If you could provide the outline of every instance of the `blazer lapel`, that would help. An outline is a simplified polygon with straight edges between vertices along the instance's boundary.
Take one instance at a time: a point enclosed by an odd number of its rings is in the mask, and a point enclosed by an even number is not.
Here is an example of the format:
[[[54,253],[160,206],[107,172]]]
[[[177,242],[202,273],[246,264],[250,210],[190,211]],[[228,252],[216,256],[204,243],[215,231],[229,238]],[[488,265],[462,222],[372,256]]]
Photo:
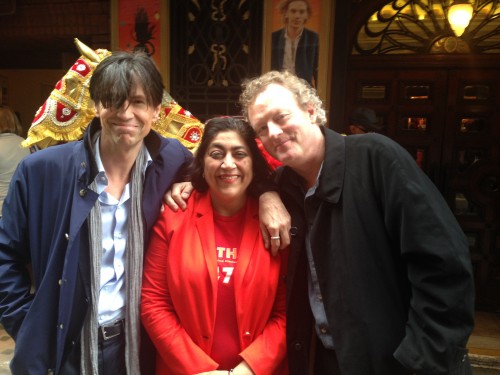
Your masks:
[[[216,299],[217,282],[218,278],[217,271],[217,263],[215,246],[215,231],[213,219],[213,212],[210,200],[210,195],[208,194],[200,194],[198,208],[196,214],[197,218],[195,224],[199,235],[206,264],[210,277],[212,288],[212,296]]]

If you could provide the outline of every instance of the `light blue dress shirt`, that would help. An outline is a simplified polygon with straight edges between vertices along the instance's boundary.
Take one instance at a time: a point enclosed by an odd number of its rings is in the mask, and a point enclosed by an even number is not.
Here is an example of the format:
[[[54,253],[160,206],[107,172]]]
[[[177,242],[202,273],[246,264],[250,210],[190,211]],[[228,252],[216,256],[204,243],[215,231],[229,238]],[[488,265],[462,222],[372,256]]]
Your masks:
[[[95,147],[95,156],[98,172],[96,179],[97,190],[100,207],[102,224],[102,261],[100,279],[100,290],[98,302],[98,320],[100,325],[106,324],[125,317],[125,299],[126,295],[124,277],[126,261],[126,256],[125,252],[128,234],[128,219],[131,205],[130,194],[130,186],[128,182],[119,200],[105,191],[108,185],[108,179],[105,172],[99,151],[100,139],[98,138]],[[152,160],[147,152],[147,164],[143,172]]]

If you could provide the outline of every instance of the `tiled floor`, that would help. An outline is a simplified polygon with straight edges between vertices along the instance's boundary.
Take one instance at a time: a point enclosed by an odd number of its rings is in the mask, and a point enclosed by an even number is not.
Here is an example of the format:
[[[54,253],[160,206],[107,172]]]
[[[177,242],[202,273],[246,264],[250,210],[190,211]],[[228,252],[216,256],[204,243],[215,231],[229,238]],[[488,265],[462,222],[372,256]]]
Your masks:
[[[500,358],[500,313],[495,314],[476,311],[475,324],[475,328],[473,334],[470,338],[468,344],[469,350],[472,354],[495,356]]]
[[[6,333],[1,324],[0,325],[0,375],[6,375],[10,374],[9,366],[8,365],[12,355],[13,354],[14,342]]]
[[[474,332],[469,341],[468,346],[473,365],[481,364],[482,368],[474,368],[474,375],[487,375],[500,374],[500,314],[476,312],[476,320]],[[13,353],[14,343],[12,339],[8,336],[0,324],[0,375],[6,375],[10,374],[8,364]]]
[[[476,311],[475,326],[473,333],[469,340],[468,345],[472,366],[477,366],[474,370],[474,375],[496,375],[500,374],[500,313],[488,313]]]

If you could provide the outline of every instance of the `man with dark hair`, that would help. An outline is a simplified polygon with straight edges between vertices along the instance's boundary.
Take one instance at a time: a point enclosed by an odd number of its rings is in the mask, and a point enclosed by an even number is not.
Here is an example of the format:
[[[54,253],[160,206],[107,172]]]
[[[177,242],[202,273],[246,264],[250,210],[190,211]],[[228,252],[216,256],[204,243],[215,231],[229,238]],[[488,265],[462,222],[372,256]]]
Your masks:
[[[15,341],[15,352],[10,365],[13,374],[80,374],[107,375],[124,374],[135,375],[140,373],[139,348],[141,332],[139,310],[144,245],[161,207],[163,195],[181,166],[192,158],[192,154],[177,140],[162,138],[150,128],[158,116],[164,88],[162,78],[152,59],[143,53],[116,52],[99,63],[90,81],[90,94],[95,104],[96,116],[87,128],[83,140],[47,148],[25,158],[15,172],[3,208],[3,216],[0,222],[0,313],[2,324]],[[32,270],[33,281],[27,269],[28,264]]]

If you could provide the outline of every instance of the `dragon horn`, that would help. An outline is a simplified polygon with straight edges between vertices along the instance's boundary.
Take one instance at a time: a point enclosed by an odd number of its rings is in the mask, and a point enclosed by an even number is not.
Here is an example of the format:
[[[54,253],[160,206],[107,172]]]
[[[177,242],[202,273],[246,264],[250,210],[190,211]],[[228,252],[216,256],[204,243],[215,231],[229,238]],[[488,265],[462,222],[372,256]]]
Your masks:
[[[85,56],[90,60],[95,63],[99,63],[102,59],[98,54],[89,47],[80,41],[79,40],[78,38],[74,38],[74,41],[80,53]]]

